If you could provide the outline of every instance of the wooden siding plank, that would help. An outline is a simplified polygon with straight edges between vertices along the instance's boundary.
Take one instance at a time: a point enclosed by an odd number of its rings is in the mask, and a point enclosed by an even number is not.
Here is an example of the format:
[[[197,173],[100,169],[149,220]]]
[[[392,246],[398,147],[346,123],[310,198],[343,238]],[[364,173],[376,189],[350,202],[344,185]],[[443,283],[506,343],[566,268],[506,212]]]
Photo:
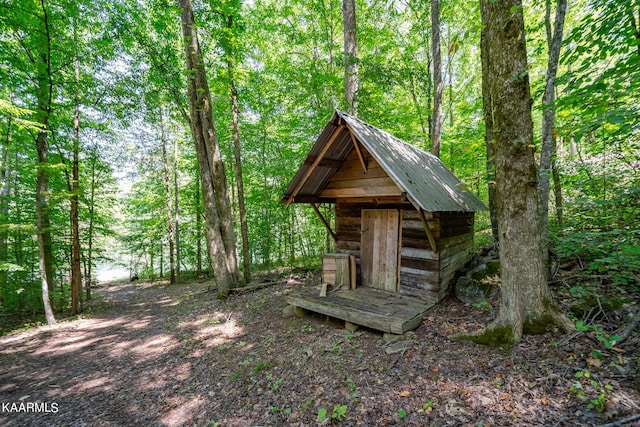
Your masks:
[[[403,192],[395,185],[391,186],[375,187],[377,186],[354,188],[341,188],[333,189],[327,188],[320,193],[318,197],[325,198],[354,197],[370,197],[374,196],[378,197],[401,196]]]
[[[357,178],[341,180],[331,180],[327,185],[325,189],[355,188],[366,187],[382,187],[380,188],[389,187],[396,187],[395,183],[391,179],[387,177],[370,178],[368,177],[357,177]]]

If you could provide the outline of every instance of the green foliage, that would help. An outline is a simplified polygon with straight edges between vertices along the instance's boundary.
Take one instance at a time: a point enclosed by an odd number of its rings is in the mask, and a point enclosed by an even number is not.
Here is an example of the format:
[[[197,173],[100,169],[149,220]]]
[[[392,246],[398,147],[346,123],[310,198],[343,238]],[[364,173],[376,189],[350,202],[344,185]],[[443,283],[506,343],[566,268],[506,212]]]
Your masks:
[[[567,53],[561,62],[572,65],[559,80],[566,88],[560,99],[560,106],[566,113],[566,128],[578,138],[600,130],[606,131],[607,139],[621,141],[637,132],[639,127],[640,108],[632,94],[640,92],[640,56],[638,52],[639,41],[633,22],[630,18],[637,15],[637,4],[632,0],[606,0],[604,1],[589,1],[587,7],[591,12],[583,15],[581,21],[575,26],[566,39]]]
[[[317,416],[319,420],[323,421],[327,419],[327,409],[323,407],[321,408],[319,408],[318,411]]]
[[[587,332],[593,332],[597,340],[603,344],[606,349],[612,349],[616,341],[621,339],[618,335],[608,335],[603,329],[602,325],[598,324],[585,324],[585,322],[581,320],[577,320],[575,324],[578,331]],[[595,349],[594,352],[598,352]]]
[[[490,303],[488,301],[484,300],[476,303],[473,303],[472,306],[479,309],[490,313],[492,311],[492,307]]]
[[[576,398],[580,400],[584,399],[589,395],[597,394],[597,395],[589,400],[588,408],[599,413],[605,412],[607,405],[610,401],[609,397],[614,388],[613,386],[607,384],[603,385],[593,377],[589,371],[585,370],[577,371],[575,375],[576,380],[570,387],[567,394],[567,398]]]
[[[333,411],[331,417],[335,420],[339,422],[343,421],[347,413],[347,406],[345,405],[336,405],[333,407]]]

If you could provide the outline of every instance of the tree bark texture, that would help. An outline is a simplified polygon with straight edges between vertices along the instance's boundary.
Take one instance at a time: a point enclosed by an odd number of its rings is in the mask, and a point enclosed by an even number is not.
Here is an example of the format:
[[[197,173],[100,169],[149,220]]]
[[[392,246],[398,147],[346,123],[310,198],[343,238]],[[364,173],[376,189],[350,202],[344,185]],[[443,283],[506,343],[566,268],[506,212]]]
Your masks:
[[[547,36],[548,52],[548,59],[545,86],[542,102],[543,106],[542,129],[542,144],[540,156],[539,182],[540,208],[543,236],[543,242],[545,257],[545,264],[548,264],[549,226],[548,222],[549,212],[550,179],[552,164],[555,160],[557,144],[556,140],[555,115],[555,97],[556,79],[563,36],[563,30],[567,5],[567,0],[557,0],[554,28],[551,32],[551,7],[550,0],[547,0],[545,20]],[[556,198],[560,195],[557,191]]]
[[[196,147],[204,206],[205,230],[210,254],[210,258],[218,288],[218,298],[225,298],[230,288],[234,287],[237,282],[238,272],[235,239],[225,173],[214,124],[210,92],[198,39],[191,0],[178,0],[178,4],[181,9],[181,17],[188,77],[188,90],[190,110],[190,124],[192,134]]]
[[[543,254],[537,184],[537,171],[534,157],[533,130],[522,5],[521,0],[499,1],[481,0],[482,22],[484,29],[482,46],[490,46],[486,61],[488,74],[483,71],[483,82],[490,97],[487,101],[492,117],[490,125],[495,144],[496,197],[499,228],[499,249],[501,264],[501,297],[499,315],[485,330],[474,335],[473,341],[494,345],[511,345],[521,339],[523,333],[540,333],[555,324],[568,331],[573,325],[559,313],[551,297],[547,282]]]
[[[433,110],[431,132],[432,130],[431,139],[432,147],[431,152],[436,156],[440,157],[442,127],[442,100],[443,92],[442,69],[440,37],[439,6],[439,0],[431,0],[431,8],[432,30],[431,34],[432,44],[433,66]]]
[[[357,40],[355,0],[343,0],[342,7],[344,34],[345,85],[344,90],[347,112],[357,117],[358,109],[358,105],[357,94],[359,85],[358,80],[358,49]]]
[[[36,183],[36,222],[38,246],[40,255],[39,259],[43,303],[47,321],[50,325],[56,323],[51,304],[50,294],[53,290],[54,274],[49,205],[49,181],[47,168],[48,144],[48,126],[51,109],[53,85],[51,73],[50,31],[45,0],[41,0],[40,4],[42,11],[42,36],[36,59],[37,85],[37,121],[41,124],[43,129],[38,131],[36,138],[36,146],[38,161]]]

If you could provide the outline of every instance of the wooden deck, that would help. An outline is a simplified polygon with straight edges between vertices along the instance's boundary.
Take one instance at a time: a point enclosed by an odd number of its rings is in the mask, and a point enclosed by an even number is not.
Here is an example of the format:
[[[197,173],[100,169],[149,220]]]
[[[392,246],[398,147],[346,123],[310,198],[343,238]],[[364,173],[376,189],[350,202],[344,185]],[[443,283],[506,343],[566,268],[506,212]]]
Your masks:
[[[425,302],[415,298],[402,295],[369,287],[361,286],[352,290],[339,290],[331,292],[325,297],[319,297],[320,287],[304,289],[290,295],[285,299],[291,305],[346,321],[358,325],[389,333],[402,334],[419,326],[425,314],[433,308],[435,302]]]

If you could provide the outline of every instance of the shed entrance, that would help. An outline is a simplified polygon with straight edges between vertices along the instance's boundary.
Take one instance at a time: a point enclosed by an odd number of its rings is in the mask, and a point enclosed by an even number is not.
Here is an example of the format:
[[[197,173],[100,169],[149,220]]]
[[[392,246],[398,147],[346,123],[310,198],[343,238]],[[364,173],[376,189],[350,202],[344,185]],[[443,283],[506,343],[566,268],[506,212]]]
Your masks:
[[[362,209],[361,255],[361,279],[363,285],[392,292],[399,291],[399,282],[400,226],[400,212],[396,209]]]

